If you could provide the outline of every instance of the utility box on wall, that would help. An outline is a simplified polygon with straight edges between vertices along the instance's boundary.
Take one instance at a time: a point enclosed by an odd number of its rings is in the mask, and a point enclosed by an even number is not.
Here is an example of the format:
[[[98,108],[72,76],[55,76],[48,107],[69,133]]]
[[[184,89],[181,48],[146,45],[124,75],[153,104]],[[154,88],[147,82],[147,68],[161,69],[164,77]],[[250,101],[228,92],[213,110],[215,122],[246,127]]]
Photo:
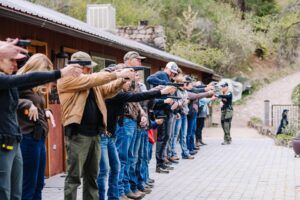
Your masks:
[[[88,24],[100,30],[114,31],[116,28],[116,11],[114,7],[110,4],[90,4],[92,5],[87,5],[87,24]]]

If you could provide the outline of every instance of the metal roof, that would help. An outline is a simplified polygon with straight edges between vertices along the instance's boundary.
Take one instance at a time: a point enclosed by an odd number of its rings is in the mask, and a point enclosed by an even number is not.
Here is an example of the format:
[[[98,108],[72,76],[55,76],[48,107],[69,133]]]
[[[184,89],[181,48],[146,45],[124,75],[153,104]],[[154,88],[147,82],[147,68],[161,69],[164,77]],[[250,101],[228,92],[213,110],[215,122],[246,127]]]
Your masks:
[[[170,61],[174,61],[183,66],[205,72],[210,74],[214,74],[213,70],[191,62],[184,59],[161,50],[156,49],[147,45],[128,39],[118,36],[108,32],[99,30],[81,21],[56,11],[27,1],[21,0],[0,0],[0,13],[5,11],[8,12],[12,12],[10,18],[15,18],[19,17],[19,20],[24,20],[22,17],[36,21],[39,21],[41,26],[47,28],[51,27],[52,30],[56,31],[56,28],[63,28],[63,32],[67,34],[71,34],[70,29],[73,33],[77,32],[85,35],[85,39],[90,39],[96,42],[102,43],[104,42],[108,43],[112,46],[116,46],[121,47],[126,50],[134,50],[146,55],[147,57],[162,60],[167,62]],[[6,12],[4,16],[9,16]],[[21,15],[21,17],[17,15]]]

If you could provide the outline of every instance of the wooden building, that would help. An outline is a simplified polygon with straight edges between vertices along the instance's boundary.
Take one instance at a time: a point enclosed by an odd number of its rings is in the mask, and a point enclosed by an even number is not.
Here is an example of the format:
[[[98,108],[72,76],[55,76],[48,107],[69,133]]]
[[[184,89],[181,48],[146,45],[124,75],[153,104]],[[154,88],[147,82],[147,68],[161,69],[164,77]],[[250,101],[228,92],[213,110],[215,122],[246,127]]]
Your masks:
[[[123,56],[127,51],[134,50],[138,52],[143,56],[148,57],[143,61],[143,65],[147,67],[144,73],[145,78],[150,74],[159,70],[165,66],[167,62],[174,61],[183,69],[184,73],[192,75],[206,83],[212,80],[216,80],[220,77],[215,75],[213,70],[204,67],[168,53],[140,43],[120,37],[108,32],[98,30],[90,26],[83,22],[53,10],[22,0],[0,0],[0,22],[1,26],[0,33],[0,40],[4,40],[8,37],[13,38],[28,39],[32,40],[31,46],[27,47],[31,54],[38,53],[44,53],[51,59],[57,69],[64,66],[71,54],[79,50],[90,53],[94,60],[99,64],[97,69],[103,68],[113,63],[119,63],[123,62]],[[57,125],[56,129],[50,129],[50,133],[47,142],[47,166],[46,175],[49,176],[62,172],[65,168],[64,159],[64,145],[62,125],[60,120],[61,116],[60,107],[55,98],[50,101],[50,107],[54,112]]]

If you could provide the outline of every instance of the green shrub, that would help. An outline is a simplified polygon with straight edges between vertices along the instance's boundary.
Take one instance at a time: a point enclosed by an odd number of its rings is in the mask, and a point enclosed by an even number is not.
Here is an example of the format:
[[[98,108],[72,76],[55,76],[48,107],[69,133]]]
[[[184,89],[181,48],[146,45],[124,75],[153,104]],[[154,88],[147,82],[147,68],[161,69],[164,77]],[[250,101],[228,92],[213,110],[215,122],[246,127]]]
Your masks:
[[[297,105],[300,105],[300,84],[296,86],[293,91],[292,96],[292,102]]]
[[[279,140],[292,141],[294,138],[294,136],[283,134],[279,134],[278,136],[277,134],[275,138]]]
[[[299,131],[298,128],[294,125],[288,125],[287,127],[283,129],[282,133],[284,134],[282,135],[288,135],[293,137],[297,137],[299,134],[300,129]]]
[[[263,122],[260,118],[256,117],[251,117],[250,120],[251,123],[257,125],[262,125],[263,123]]]

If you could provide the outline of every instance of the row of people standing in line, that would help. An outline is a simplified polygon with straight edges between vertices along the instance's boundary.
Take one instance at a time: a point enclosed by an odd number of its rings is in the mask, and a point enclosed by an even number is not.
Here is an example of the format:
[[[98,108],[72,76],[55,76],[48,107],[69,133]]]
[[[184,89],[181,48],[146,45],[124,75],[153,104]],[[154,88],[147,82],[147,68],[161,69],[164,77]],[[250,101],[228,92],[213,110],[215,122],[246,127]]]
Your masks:
[[[148,153],[148,141],[146,111],[142,117],[143,111],[139,104],[126,104],[124,113],[120,112],[124,107],[124,102],[157,98],[163,95],[175,93],[174,87],[158,88],[148,92],[133,93],[128,91],[130,81],[122,78],[133,78],[134,74],[129,68],[118,72],[103,72],[91,74],[91,69],[94,65],[83,67],[83,76],[78,66],[70,66],[64,70],[73,77],[65,78],[58,82],[58,88],[63,110],[63,122],[65,126],[68,160],[68,168],[65,183],[65,199],[76,199],[77,188],[80,184],[80,177],[83,176],[83,199],[96,199],[99,193],[100,199],[105,197],[104,181],[108,171],[107,164],[110,166],[108,199],[142,198],[149,189],[145,186],[152,186],[153,182],[149,177],[147,168],[150,157]],[[45,151],[44,142],[47,132],[46,118],[50,118],[53,125],[55,125],[51,112],[44,109],[43,95],[48,86],[41,86],[30,90],[19,87],[21,94],[20,104],[18,115],[24,137],[21,146],[26,173],[23,179],[23,193],[24,199],[40,199],[44,181],[43,175],[45,164]],[[52,68],[51,63],[45,56],[36,54],[31,60],[41,61],[45,64],[30,62],[33,67],[28,66],[19,71],[19,75],[35,71],[48,71]],[[14,195],[18,200],[20,197],[20,184],[16,184],[18,187],[10,185],[0,186],[1,194],[5,200]],[[142,58],[137,52],[130,52],[124,56],[125,66],[139,66]],[[72,55],[73,60],[91,60],[88,54],[81,51]],[[175,102],[170,99],[159,99],[155,104],[157,109],[160,105],[159,101],[174,107],[178,107]],[[36,81],[29,78],[35,75],[28,74],[26,80],[20,75],[14,76],[24,85],[23,81]],[[149,127],[155,127],[164,122],[160,118],[149,122]],[[16,165],[19,170],[22,163],[11,163],[12,166]],[[6,77],[11,72],[5,72],[5,66],[1,68]],[[100,174],[98,175],[100,155],[100,146],[101,150]],[[13,181],[20,183],[20,178],[12,177]],[[165,69],[171,69],[174,63],[170,63]],[[116,132],[116,141],[110,134]],[[109,99],[104,106],[103,97]],[[137,121],[136,117],[140,117],[138,130]],[[119,122],[115,131],[116,124],[114,118]],[[112,105],[119,105],[120,110],[113,108],[119,108]],[[121,160],[121,171],[119,171],[119,164]],[[11,181],[6,176],[7,184]],[[21,141],[15,140],[16,145]],[[20,160],[19,152],[16,157]],[[142,107],[147,111],[147,106]],[[12,174],[14,169],[7,174]],[[45,81],[33,85],[45,83]],[[94,181],[98,178],[98,184]],[[19,85],[11,85],[15,87]],[[106,112],[108,109],[108,117]]]

